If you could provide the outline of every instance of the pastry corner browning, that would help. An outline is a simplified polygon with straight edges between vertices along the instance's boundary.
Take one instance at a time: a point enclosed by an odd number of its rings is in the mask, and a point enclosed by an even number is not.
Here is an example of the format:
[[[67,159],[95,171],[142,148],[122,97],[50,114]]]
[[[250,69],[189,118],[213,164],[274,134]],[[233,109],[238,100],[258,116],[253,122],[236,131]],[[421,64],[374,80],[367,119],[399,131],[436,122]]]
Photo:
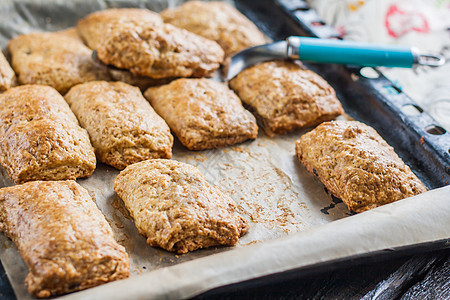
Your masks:
[[[131,164],[151,158],[171,158],[173,139],[168,126],[165,122],[153,109],[143,96],[139,89],[122,82],[93,81],[73,87],[64,97],[84,128],[88,131],[97,156],[99,160],[118,169],[122,169]]]
[[[179,79],[160,87],[149,88],[145,93],[145,97],[150,101],[156,112],[163,117],[184,146],[191,150],[198,150],[218,148],[257,138],[258,128],[255,119],[251,113],[244,109],[238,97],[224,84],[208,79]]]
[[[335,121],[323,123],[309,133],[303,135],[296,143],[295,148],[298,158],[310,173],[318,177],[328,190],[343,201],[352,211],[362,212],[389,203],[419,194],[428,190],[423,184],[387,143],[382,139],[374,129],[362,123],[355,121]]]
[[[288,61],[270,61],[256,65],[244,70],[229,82],[230,86],[238,95],[249,110],[253,112],[262,125],[266,134],[271,137],[304,127],[313,126],[325,121],[329,121],[344,113],[343,109],[333,88],[322,78],[312,71],[304,69],[296,63]]]
[[[15,184],[33,180],[60,180],[87,177],[93,173],[96,165],[96,159],[93,149],[86,131],[80,127],[75,116],[61,95],[51,87],[38,85],[25,85],[12,88],[0,95],[0,162],[5,168]]]
[[[130,165],[117,176],[114,183],[114,188],[117,194],[121,197],[134,220],[136,226],[140,233],[146,237],[148,245],[160,247],[166,250],[181,253],[216,245],[235,245],[239,239],[249,228],[248,222],[242,217],[234,215],[236,205],[232,199],[223,193],[216,187],[209,184],[201,173],[194,166],[171,160],[153,159]]]
[[[129,277],[129,260],[125,249],[115,241],[110,227],[102,213],[98,209],[86,190],[74,181],[68,181],[35,181],[15,186],[0,189],[0,229],[15,243],[29,270],[25,281],[31,294],[40,298],[64,294],[96,286],[111,281]]]

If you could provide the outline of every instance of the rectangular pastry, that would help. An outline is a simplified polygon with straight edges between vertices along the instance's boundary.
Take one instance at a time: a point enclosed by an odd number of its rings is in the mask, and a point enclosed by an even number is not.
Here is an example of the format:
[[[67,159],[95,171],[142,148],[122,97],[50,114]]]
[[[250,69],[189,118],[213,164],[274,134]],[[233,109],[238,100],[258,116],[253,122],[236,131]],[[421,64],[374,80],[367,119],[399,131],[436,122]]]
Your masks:
[[[128,19],[132,18],[142,23],[152,23],[161,24],[163,21],[158,14],[146,9],[126,8],[120,9],[110,9],[92,14],[87,18],[80,20],[77,25],[77,29],[80,36],[86,43],[89,48],[93,50],[97,49],[99,44],[100,44],[109,23],[122,18]],[[136,75],[127,70],[110,68],[108,70],[112,80],[117,81],[121,81],[140,88],[143,91],[149,87],[168,83],[171,78],[154,79],[147,76]]]
[[[82,127],[88,131],[93,146],[99,160],[118,169],[122,169],[131,164],[151,158],[170,158],[172,154],[173,137],[167,124],[153,109],[143,96],[139,89],[122,82],[94,81],[74,86],[64,97],[79,120]]]
[[[249,110],[253,112],[262,125],[265,132],[270,137],[304,127],[317,125],[324,121],[328,121],[344,113],[342,106],[336,96],[334,89],[322,78],[314,72],[304,69],[294,62],[286,61],[271,61],[250,67],[239,74],[229,82],[230,86],[238,95]]]
[[[39,84],[51,86],[63,94],[74,85],[85,82],[95,80],[109,80],[110,76],[106,67],[94,62],[91,57],[92,51],[87,47],[83,43],[79,37],[75,28],[71,28],[60,32],[43,32],[20,35],[9,42],[9,47],[12,57],[12,65],[17,74],[19,83],[24,84]]]
[[[0,230],[14,242],[28,267],[29,272],[25,280],[29,292],[39,298],[63,294],[99,285],[111,281],[129,277],[129,259],[124,247],[120,246],[114,239],[112,231],[104,216],[96,206],[86,190],[74,181],[36,181],[0,189]]]
[[[101,44],[106,33],[109,29],[110,23],[124,21],[132,19],[140,23],[158,25],[163,23],[163,21],[159,14],[147,9],[131,8],[113,8],[95,12],[78,21],[77,26],[78,33],[86,44],[91,49],[97,49]]]
[[[235,8],[227,3],[216,1],[207,2],[197,1],[189,1],[177,7],[164,10],[161,14],[162,19],[166,22],[217,42],[223,49],[226,57],[247,48],[258,45],[265,44],[266,40],[264,34],[248,19]]]
[[[362,212],[389,203],[425,192],[426,188],[416,176],[394,151],[378,134],[373,128],[356,121],[337,121],[323,123],[309,133],[303,135],[296,143],[296,152],[300,161],[308,171],[318,177],[330,192],[345,203],[351,211]]]
[[[14,71],[12,69],[7,60],[1,51],[0,52],[0,92],[4,91],[10,88],[14,85],[16,80]]]
[[[165,86],[149,88],[145,93],[146,98],[150,101],[157,113],[163,117],[184,146],[191,150],[199,150],[216,148],[235,144],[250,139],[256,139],[258,130],[255,118],[248,111],[244,109],[238,97],[224,84],[208,79],[178,79]]]
[[[94,171],[96,164],[95,154],[86,131],[80,127],[75,116],[61,95],[54,89],[48,86],[32,85],[26,85],[12,88],[0,95],[0,162],[16,184],[34,180],[56,180],[73,179],[90,176]]]
[[[240,237],[248,230],[249,226],[246,220],[233,214],[236,208],[235,202],[216,187],[209,184],[201,173],[194,166],[171,160],[157,159],[140,162],[129,166],[116,177],[114,184],[114,190],[124,202],[140,233],[146,237],[148,245],[160,247],[166,250],[182,253],[216,245],[235,245]]]
[[[89,46],[97,51],[98,58],[103,62],[121,69],[126,69],[137,75],[148,76],[156,79],[171,77],[201,77],[210,75],[219,67],[224,55],[222,48],[215,42],[180,28],[162,22],[160,17],[142,16],[150,11],[145,10],[140,14],[135,15],[124,12],[119,8],[92,13],[78,23],[79,31]]]

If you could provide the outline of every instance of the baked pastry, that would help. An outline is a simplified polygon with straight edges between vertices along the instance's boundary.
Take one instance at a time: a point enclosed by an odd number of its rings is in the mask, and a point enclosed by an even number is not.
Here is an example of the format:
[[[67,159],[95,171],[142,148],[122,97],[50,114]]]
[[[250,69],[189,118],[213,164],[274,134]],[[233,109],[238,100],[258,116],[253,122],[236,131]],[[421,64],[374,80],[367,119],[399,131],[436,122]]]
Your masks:
[[[19,83],[24,84],[39,84],[51,86],[63,94],[73,86],[80,83],[95,80],[110,80],[109,72],[106,67],[94,62],[91,57],[92,51],[84,45],[82,41],[78,36],[75,27],[61,32],[43,32],[20,35],[9,42],[9,47],[12,57],[12,65],[17,74]]]
[[[178,79],[165,86],[149,88],[145,93],[146,98],[150,101],[157,113],[163,117],[184,146],[191,150],[199,150],[216,148],[230,145],[256,138],[258,129],[255,118],[247,111],[243,107],[238,97],[224,84],[208,79]]]
[[[14,71],[12,69],[7,60],[1,51],[0,52],[0,92],[1,92],[10,88],[14,85],[16,80]]]
[[[171,9],[167,9],[160,14],[165,23],[166,22],[187,30],[204,37],[216,41],[224,50],[226,58],[227,57],[246,48],[267,43],[264,34],[248,19],[236,9],[227,3],[214,1],[209,2],[195,1],[187,1],[183,5]]]
[[[97,207],[87,191],[74,181],[36,181],[0,189],[0,230],[15,243],[21,255],[28,267],[29,272],[25,280],[29,292],[39,298],[63,294],[84,289],[102,284],[111,281],[129,277],[129,259],[124,247],[120,246],[114,239],[112,231],[104,216]]]
[[[271,137],[275,135],[288,132],[298,128],[317,125],[324,121],[328,121],[344,113],[343,109],[332,87],[322,78],[312,71],[303,69],[294,62],[286,61],[270,61],[245,69],[229,82],[230,87],[235,91],[249,110],[254,113],[267,135]]]
[[[134,19],[142,23],[162,24],[163,22],[159,14],[146,9],[126,8],[119,9],[110,9],[96,12],[83,19],[78,22],[77,27],[78,32],[81,37],[86,43],[89,48],[93,50],[97,49],[99,44],[101,44],[104,34],[107,29],[109,23],[116,22],[121,19]],[[155,79],[145,76],[136,75],[127,70],[108,68],[112,80],[117,81],[121,81],[140,88],[143,91],[149,87],[168,83],[172,78]]]
[[[156,79],[171,77],[201,77],[211,75],[219,66],[223,59],[223,49],[215,42],[169,24],[159,23],[157,17],[148,22],[144,22],[134,16],[116,15],[120,14],[120,10],[116,9],[91,14],[79,22],[80,33],[91,48],[97,50],[97,57],[103,62],[114,66],[118,68],[130,70],[133,74],[151,77]],[[82,32],[89,32],[88,35]]]
[[[352,211],[361,212],[389,203],[425,192],[426,188],[410,169],[384,140],[378,134],[373,128],[356,121],[336,121],[323,123],[309,133],[303,135],[296,143],[296,152],[300,161],[307,169],[311,173],[318,177],[330,192],[343,201]]]
[[[90,176],[94,171],[96,164],[95,154],[86,131],[80,127],[76,118],[62,96],[55,90],[49,86],[31,85],[25,85],[12,88],[0,95],[0,162],[16,184],[34,180],[56,180],[73,179]]]
[[[147,9],[131,8],[115,8],[98,11],[90,14],[77,22],[77,29],[79,34],[89,48],[94,49],[98,49],[102,42],[106,32],[108,31],[111,23],[119,22],[129,20],[134,20],[142,24],[146,24],[159,25],[163,24],[163,21],[159,14],[156,13]]]
[[[124,202],[140,233],[146,237],[148,245],[160,247],[166,250],[181,253],[216,245],[234,245],[238,242],[238,238],[248,230],[249,226],[246,220],[233,214],[236,205],[232,199],[223,193],[216,187],[209,184],[201,173],[194,166],[171,160],[157,159],[140,162],[129,166],[116,177],[114,184],[115,191]]]
[[[131,164],[151,158],[171,158],[173,139],[169,128],[165,122],[153,109],[143,96],[139,89],[122,82],[93,81],[75,86],[65,95],[65,99],[80,122],[81,126],[87,130],[99,160],[118,169],[122,169]]]

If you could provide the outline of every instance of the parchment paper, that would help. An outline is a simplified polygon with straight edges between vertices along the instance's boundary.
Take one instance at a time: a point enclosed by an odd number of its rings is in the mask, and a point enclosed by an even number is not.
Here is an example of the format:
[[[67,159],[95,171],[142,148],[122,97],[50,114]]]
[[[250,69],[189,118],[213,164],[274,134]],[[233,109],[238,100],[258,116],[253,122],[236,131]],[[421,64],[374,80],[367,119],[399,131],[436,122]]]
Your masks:
[[[295,155],[294,144],[304,131],[298,131],[291,134],[271,139],[261,133],[256,140],[223,149],[204,151],[187,151],[176,139],[173,151],[173,159],[192,164],[198,167],[210,183],[217,185],[238,203],[238,213],[250,221],[251,229],[240,241],[236,247],[219,247],[201,250],[182,255],[178,255],[148,246],[138,233],[122,202],[113,191],[113,181],[119,172],[111,167],[98,163],[96,171],[90,178],[77,181],[87,188],[111,225],[119,243],[125,246],[130,257],[131,278],[72,294],[68,298],[92,299],[107,298],[126,298],[130,299],[158,297],[176,298],[189,297],[215,287],[256,277],[382,249],[450,238],[450,209],[448,205],[450,187],[425,193],[413,199],[407,199],[363,214],[352,216],[343,203],[328,195],[323,186],[300,165]],[[0,2],[0,41],[3,48],[12,36],[37,29],[46,30],[55,30],[73,26],[77,20],[92,11],[113,6],[131,6],[146,7],[159,11],[169,5],[176,5],[175,1],[80,1],[42,1],[22,0]],[[21,299],[31,299],[24,283],[27,269],[16,248],[10,240],[1,235],[0,257],[17,297]],[[13,184],[4,170],[0,168],[0,187],[8,186]]]

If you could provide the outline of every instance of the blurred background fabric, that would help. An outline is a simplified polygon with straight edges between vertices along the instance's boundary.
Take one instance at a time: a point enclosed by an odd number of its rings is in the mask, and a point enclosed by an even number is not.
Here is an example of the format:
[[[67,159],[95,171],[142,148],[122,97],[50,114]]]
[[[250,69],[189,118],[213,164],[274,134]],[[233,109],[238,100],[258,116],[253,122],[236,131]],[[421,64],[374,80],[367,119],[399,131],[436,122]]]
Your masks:
[[[442,53],[447,59],[445,66],[434,68],[421,66],[413,69],[389,68],[380,68],[384,75],[393,81],[400,88],[417,102],[417,104],[434,117],[437,122],[448,131],[450,131],[450,0],[308,0],[310,6],[316,10],[326,23],[335,27],[344,39],[385,44],[394,44],[408,46],[414,46],[424,51],[432,51]]]

